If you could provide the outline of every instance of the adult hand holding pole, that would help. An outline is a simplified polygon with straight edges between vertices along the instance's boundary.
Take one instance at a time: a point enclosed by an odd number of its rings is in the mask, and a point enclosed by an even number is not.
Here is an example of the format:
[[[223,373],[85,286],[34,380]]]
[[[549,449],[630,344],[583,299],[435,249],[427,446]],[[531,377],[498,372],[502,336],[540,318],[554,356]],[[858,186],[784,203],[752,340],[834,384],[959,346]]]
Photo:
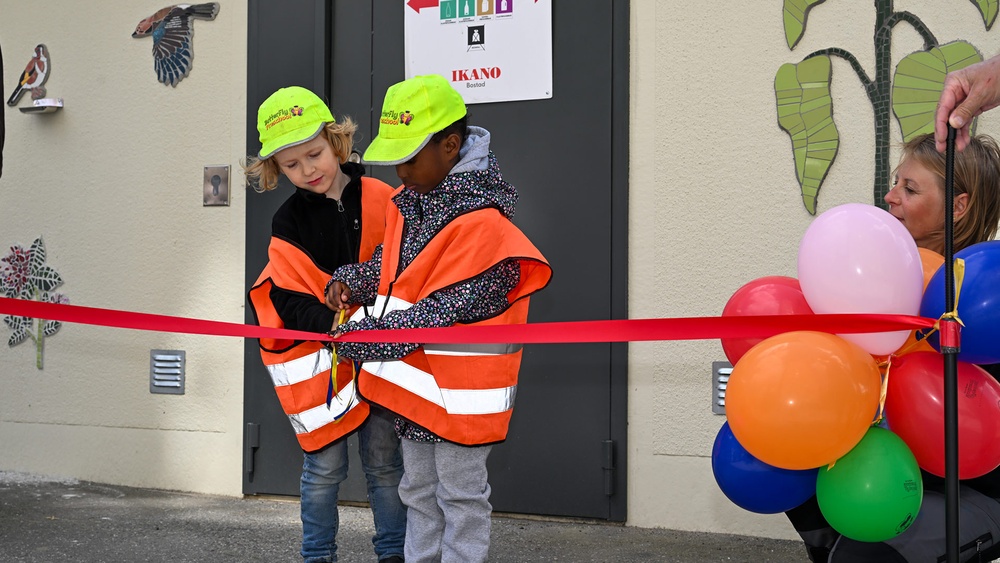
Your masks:
[[[969,127],[973,118],[1000,105],[1000,54],[987,60],[953,72],[947,75],[935,116],[935,137],[936,147],[939,152],[945,152],[949,124],[957,130],[956,149],[961,151],[969,144],[970,132]]]

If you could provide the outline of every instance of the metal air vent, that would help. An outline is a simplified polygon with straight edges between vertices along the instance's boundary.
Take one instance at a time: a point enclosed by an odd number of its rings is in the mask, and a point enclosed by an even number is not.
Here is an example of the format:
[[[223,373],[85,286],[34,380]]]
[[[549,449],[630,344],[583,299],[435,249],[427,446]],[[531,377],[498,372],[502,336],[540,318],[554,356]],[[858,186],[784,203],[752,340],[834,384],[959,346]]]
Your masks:
[[[160,394],[185,394],[185,351],[179,350],[150,350],[150,392]]]
[[[720,361],[712,362],[712,413],[726,415],[725,406],[725,401],[726,391],[730,376],[733,370],[733,366],[728,362]]]

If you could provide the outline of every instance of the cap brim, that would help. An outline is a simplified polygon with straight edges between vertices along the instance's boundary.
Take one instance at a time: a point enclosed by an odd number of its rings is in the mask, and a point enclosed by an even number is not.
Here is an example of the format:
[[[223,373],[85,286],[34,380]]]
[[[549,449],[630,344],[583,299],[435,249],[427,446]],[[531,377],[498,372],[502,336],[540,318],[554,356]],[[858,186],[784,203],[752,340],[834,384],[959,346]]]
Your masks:
[[[393,139],[376,136],[362,156],[362,163],[376,165],[398,165],[410,160],[421,150],[425,147],[433,136],[432,132],[423,138]]]
[[[302,131],[298,130],[292,131],[262,146],[258,156],[261,159],[267,159],[283,149],[306,143],[316,138],[323,130],[328,123],[324,122],[319,125],[315,132],[305,138],[301,138]]]

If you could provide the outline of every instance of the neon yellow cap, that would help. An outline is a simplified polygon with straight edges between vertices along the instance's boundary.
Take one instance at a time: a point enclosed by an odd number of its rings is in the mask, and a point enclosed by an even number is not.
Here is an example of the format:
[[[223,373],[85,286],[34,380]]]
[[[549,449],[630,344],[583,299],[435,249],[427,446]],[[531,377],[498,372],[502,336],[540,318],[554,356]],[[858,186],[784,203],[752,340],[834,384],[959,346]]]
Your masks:
[[[310,141],[322,131],[326,124],[336,122],[327,106],[316,94],[309,90],[298,86],[293,86],[280,89],[267,98],[259,107],[257,126],[262,147],[258,158],[265,159],[283,149]]]
[[[408,161],[428,143],[432,136],[465,116],[467,112],[465,103],[461,96],[443,76],[433,74],[417,76],[391,86],[386,92],[377,135],[364,153],[363,159],[366,163],[382,165],[395,165]]]

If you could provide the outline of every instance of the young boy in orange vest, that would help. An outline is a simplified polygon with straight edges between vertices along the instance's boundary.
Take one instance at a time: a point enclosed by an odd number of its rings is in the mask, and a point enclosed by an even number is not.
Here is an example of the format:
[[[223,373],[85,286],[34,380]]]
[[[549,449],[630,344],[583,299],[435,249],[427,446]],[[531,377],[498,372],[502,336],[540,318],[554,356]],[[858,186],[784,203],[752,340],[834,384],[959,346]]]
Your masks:
[[[515,188],[503,180],[485,128],[467,126],[466,107],[461,97],[442,76],[417,76],[387,89],[377,135],[362,157],[369,164],[394,165],[403,185],[395,191],[388,208],[384,244],[367,263],[339,268],[332,277],[326,300],[333,308],[342,309],[353,303],[373,304],[339,327],[339,335],[361,330],[525,323],[530,295],[546,286],[552,273],[543,256],[511,221],[517,196]],[[521,345],[439,345],[337,343],[340,355],[364,362],[358,378],[360,394],[398,414],[395,431],[402,439],[404,474],[398,491],[407,509],[406,562],[478,563],[486,561],[489,547],[491,505],[486,463],[492,445],[505,439],[515,399]]]
[[[257,182],[259,192],[274,189],[281,173],[297,188],[273,216],[269,262],[248,295],[259,325],[324,333],[337,326],[337,314],[324,303],[325,286],[332,270],[342,265],[368,259],[384,236],[384,218],[391,187],[365,175],[362,165],[349,161],[356,125],[348,118],[337,124],[325,103],[310,91],[299,87],[281,88],[261,104],[257,119],[262,149],[246,168],[247,177]],[[346,478],[348,468],[347,435],[358,430],[360,453],[375,524],[374,551],[382,563],[402,562],[406,512],[397,491],[402,472],[400,449],[390,413],[358,400],[350,362],[334,366],[331,350],[316,342],[284,341],[262,338],[260,342],[261,356],[272,378],[279,399],[305,454],[300,484],[303,531],[301,554],[306,563],[337,562],[338,498],[340,483]]]

